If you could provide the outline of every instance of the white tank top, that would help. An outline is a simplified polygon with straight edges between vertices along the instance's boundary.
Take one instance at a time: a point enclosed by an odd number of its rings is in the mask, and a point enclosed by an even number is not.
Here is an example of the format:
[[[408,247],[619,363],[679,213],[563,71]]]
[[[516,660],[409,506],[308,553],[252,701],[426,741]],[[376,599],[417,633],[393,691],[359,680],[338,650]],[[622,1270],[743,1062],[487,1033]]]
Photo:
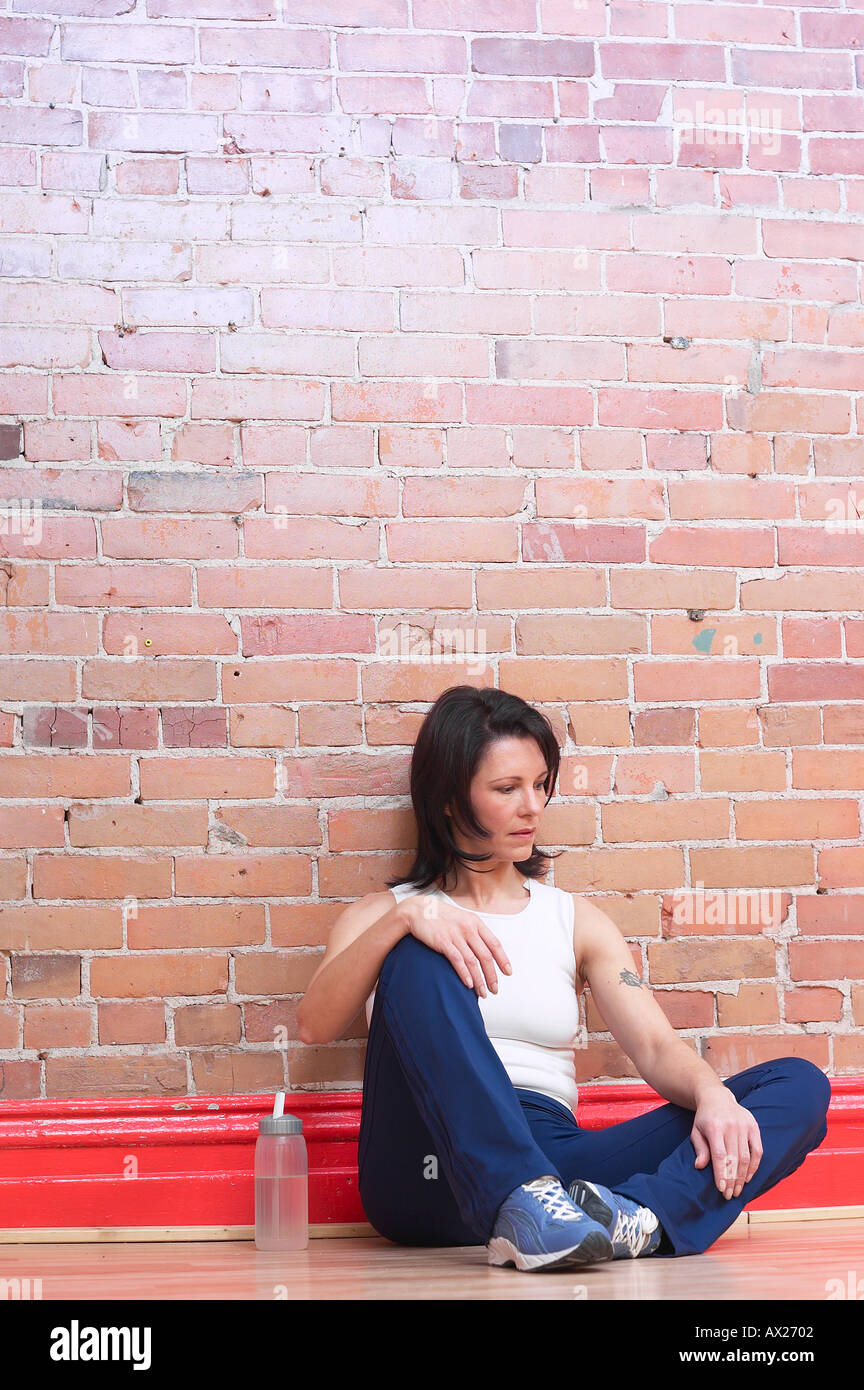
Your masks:
[[[479,913],[501,942],[513,969],[509,976],[496,965],[499,992],[477,997],[485,1029],[513,1085],[538,1091],[560,1101],[575,1114],[578,1098],[573,1050],[579,1044],[580,1018],[574,943],[574,903],[571,894],[536,879],[524,879],[530,898],[523,910],[514,914]],[[438,888],[419,890],[409,882],[390,889],[398,902],[420,891],[460,907]],[[366,1001],[367,1025],[371,1019],[375,989]]]

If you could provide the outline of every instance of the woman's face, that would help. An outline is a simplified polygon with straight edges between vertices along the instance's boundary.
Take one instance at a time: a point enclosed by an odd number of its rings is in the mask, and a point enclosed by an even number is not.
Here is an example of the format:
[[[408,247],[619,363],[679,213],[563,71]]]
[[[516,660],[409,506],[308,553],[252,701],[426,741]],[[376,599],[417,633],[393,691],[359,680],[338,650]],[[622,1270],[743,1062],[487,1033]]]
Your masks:
[[[502,860],[513,862],[530,857],[536,833],[514,834],[520,831],[536,831],[546,805],[545,783],[548,771],[545,758],[537,743],[531,738],[508,737],[497,740],[489,746],[475,773],[470,786],[471,803],[477,819],[492,834],[490,841],[467,836],[454,825],[453,830],[457,845],[472,852],[487,852]]]

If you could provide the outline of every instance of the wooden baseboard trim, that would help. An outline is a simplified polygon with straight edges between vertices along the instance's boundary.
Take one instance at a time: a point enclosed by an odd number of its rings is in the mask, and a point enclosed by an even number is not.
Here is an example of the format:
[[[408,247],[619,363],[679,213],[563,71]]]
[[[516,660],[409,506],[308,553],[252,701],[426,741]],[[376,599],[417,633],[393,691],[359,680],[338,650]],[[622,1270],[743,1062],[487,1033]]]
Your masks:
[[[196,1226],[146,1227],[73,1227],[0,1229],[0,1244],[167,1242],[232,1241],[254,1241],[254,1225],[227,1226]],[[309,1239],[376,1237],[377,1233],[369,1223],[329,1223],[309,1225]]]
[[[92,1243],[254,1241],[254,1226],[175,1226],[171,1227],[113,1227],[25,1228],[0,1230],[0,1244]],[[864,1206],[845,1206],[742,1212],[720,1238],[739,1232],[749,1225],[776,1222],[818,1221],[864,1219]],[[367,1237],[377,1238],[377,1233],[370,1223],[318,1223],[309,1227],[310,1240]]]

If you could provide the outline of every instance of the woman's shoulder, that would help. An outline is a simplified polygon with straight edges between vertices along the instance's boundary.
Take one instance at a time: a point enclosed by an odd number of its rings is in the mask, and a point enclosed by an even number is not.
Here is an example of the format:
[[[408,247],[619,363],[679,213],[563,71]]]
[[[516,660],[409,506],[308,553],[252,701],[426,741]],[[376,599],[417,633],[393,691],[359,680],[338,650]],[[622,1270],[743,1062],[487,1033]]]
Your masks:
[[[578,895],[562,889],[542,879],[534,878],[532,882],[532,895],[544,898],[549,904],[553,903],[569,915],[578,903]]]

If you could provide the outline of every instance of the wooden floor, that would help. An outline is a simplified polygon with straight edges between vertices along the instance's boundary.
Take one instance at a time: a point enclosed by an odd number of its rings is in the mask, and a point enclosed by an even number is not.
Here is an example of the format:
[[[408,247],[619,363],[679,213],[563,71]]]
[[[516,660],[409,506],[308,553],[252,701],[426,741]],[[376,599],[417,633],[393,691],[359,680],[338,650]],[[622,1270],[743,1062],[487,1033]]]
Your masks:
[[[96,1244],[19,1244],[0,1246],[0,1281],[30,1280],[31,1298],[81,1300],[381,1300],[601,1299],[606,1300],[819,1300],[864,1297],[864,1220],[859,1219],[779,1221],[733,1227],[704,1254],[677,1258],[620,1260],[576,1270],[530,1274],[489,1266],[484,1246],[418,1250],[395,1246],[379,1237],[312,1240],[306,1251],[278,1256],[262,1254],[250,1240]]]

